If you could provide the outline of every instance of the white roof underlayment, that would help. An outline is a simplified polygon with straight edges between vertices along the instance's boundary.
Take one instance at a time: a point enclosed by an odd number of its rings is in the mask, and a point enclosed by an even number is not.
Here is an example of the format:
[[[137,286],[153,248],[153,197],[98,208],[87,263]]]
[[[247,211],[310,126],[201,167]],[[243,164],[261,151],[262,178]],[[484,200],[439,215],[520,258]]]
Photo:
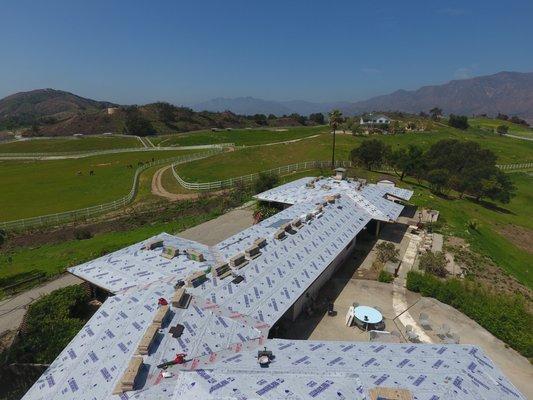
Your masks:
[[[274,188],[259,194],[254,197],[260,200],[288,204],[294,204],[302,202],[312,202],[329,195],[333,195],[339,193],[344,194],[351,198],[358,206],[371,215],[372,218],[383,221],[393,221],[397,219],[404,207],[388,199],[392,197],[401,200],[409,200],[414,192],[409,190],[385,184],[363,184],[355,180],[340,180],[329,177],[320,179],[308,177],[305,177]]]
[[[161,257],[161,249],[143,250],[144,241],[69,270],[75,274],[115,293],[100,308],[45,372],[25,396],[25,400],[64,399],[306,399],[367,399],[369,389],[382,386],[408,388],[416,399],[524,399],[479,348],[466,345],[429,345],[296,341],[267,338],[270,327],[284,314],[373,217],[345,192],[339,198],[282,240],[275,239],[274,234],[282,225],[317,210],[317,200],[301,201],[270,218],[211,247],[166,234],[155,236],[167,245],[201,251],[206,258],[205,262],[192,261],[181,255],[171,260]],[[133,390],[119,396],[112,393],[158,309],[158,298],[171,298],[177,281],[198,270],[203,270],[246,250],[258,238],[267,239],[260,255],[233,273],[244,278],[240,283],[233,283],[231,276],[221,280],[208,274],[206,282],[195,288],[186,288],[193,297],[187,310],[171,307],[170,315],[157,335],[148,355],[143,356],[143,367]],[[157,364],[174,359],[176,353],[187,353],[187,363],[168,367],[174,376],[165,379]],[[268,368],[261,368],[257,362],[257,351],[265,345],[276,357]],[[176,339],[168,331],[179,323],[184,326],[183,334]]]

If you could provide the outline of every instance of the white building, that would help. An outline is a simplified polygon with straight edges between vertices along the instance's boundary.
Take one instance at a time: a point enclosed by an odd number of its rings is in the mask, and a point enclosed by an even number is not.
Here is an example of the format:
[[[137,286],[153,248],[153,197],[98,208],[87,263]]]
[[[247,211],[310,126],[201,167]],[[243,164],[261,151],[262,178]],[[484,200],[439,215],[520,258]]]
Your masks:
[[[367,125],[371,126],[376,125],[389,125],[391,121],[389,118],[384,115],[375,115],[371,113],[372,114],[368,114],[361,116],[360,121],[360,125]]]

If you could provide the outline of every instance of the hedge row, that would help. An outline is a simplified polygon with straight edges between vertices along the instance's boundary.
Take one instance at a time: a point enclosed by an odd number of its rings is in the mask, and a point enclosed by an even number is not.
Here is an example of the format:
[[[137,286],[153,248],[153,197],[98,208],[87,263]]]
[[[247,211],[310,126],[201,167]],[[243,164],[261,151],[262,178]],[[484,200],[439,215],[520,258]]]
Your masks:
[[[474,320],[490,332],[526,357],[533,358],[533,316],[527,309],[525,299],[518,295],[509,295],[491,292],[474,281],[454,279],[442,280],[428,274],[412,271],[407,274],[407,288],[412,291],[418,292],[425,296],[432,297],[459,310]]]

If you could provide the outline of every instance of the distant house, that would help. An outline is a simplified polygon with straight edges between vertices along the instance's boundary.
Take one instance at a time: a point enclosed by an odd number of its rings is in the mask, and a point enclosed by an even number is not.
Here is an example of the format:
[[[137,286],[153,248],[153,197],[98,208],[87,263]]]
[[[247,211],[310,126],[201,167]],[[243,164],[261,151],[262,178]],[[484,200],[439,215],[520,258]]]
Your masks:
[[[360,117],[360,125],[389,125],[391,121],[389,118],[384,115],[379,115],[367,114]]]

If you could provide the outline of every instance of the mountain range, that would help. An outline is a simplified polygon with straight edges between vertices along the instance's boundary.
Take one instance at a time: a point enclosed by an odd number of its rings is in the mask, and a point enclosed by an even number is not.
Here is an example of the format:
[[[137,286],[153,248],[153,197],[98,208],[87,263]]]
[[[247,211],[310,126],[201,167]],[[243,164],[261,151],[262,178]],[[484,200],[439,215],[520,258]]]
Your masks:
[[[353,102],[342,102],[316,103],[305,101],[271,101],[250,97],[228,98],[218,98],[190,106],[195,110],[223,111],[228,110],[238,114],[254,114],[258,113],[280,115],[288,115],[292,113],[307,115],[314,112],[327,112],[335,108],[340,109],[345,115],[351,115],[374,111],[398,111],[416,113],[436,107],[442,108],[445,114],[485,114],[494,115],[500,112],[511,115],[516,115],[533,122],[533,73],[509,72],[500,72],[496,74],[452,81],[441,85],[424,86],[416,90],[398,90],[390,94],[374,97],[363,101]]]

